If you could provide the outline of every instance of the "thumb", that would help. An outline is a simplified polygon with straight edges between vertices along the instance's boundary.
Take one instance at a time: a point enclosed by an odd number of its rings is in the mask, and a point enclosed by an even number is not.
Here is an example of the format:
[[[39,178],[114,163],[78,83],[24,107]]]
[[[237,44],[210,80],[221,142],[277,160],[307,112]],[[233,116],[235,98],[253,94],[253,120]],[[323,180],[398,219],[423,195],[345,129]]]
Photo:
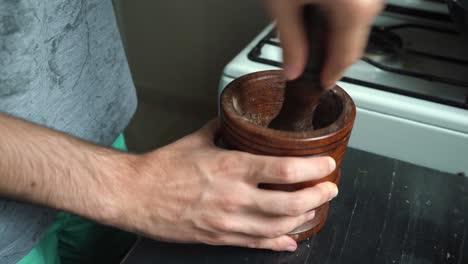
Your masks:
[[[214,146],[215,145],[214,140],[218,137],[219,133],[219,131],[220,123],[218,118],[216,118],[211,120],[207,123],[195,133],[192,135],[196,140],[198,142],[203,145],[210,145]]]

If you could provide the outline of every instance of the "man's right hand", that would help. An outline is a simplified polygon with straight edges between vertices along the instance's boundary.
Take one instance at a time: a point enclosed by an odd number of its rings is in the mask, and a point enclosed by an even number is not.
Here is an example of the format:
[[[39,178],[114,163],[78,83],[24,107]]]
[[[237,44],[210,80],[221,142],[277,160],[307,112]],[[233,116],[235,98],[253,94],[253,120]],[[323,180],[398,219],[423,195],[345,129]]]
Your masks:
[[[132,156],[129,163],[135,174],[122,174],[117,182],[113,183],[114,189],[106,199],[116,207],[111,210],[110,218],[103,215],[105,222],[155,239],[178,242],[197,242],[216,245],[231,245],[278,250],[294,251],[297,246],[296,242],[286,234],[314,217],[314,209],[338,195],[338,190],[335,184],[328,182],[321,183],[315,186],[294,192],[271,191],[258,188],[259,183],[289,184],[319,179],[331,173],[335,168],[335,162],[331,157],[309,158],[286,158],[259,156],[235,151],[221,150],[212,143],[217,129],[217,122],[213,121],[197,132],[161,149],[139,156]]]
[[[312,4],[321,7],[325,12],[328,24],[327,31],[327,40],[328,44],[325,64],[321,76],[322,85],[325,87],[331,87],[341,78],[345,69],[360,58],[366,46],[369,32],[371,28],[371,24],[375,17],[384,7],[384,0],[267,0],[266,3],[272,15],[277,19],[279,35],[283,47],[284,67],[284,73],[288,79],[296,79],[303,72],[306,62],[308,45],[302,20],[302,8],[306,5]]]

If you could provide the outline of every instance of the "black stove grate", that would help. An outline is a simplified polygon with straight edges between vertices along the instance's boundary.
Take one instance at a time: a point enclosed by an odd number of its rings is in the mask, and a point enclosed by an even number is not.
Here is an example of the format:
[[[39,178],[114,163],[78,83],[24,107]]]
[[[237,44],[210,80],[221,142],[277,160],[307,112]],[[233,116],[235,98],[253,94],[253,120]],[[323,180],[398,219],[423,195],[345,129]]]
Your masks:
[[[389,92],[434,102],[459,108],[468,109],[468,96],[463,102],[452,100],[434,95],[430,95],[411,91],[394,87],[388,85],[384,85],[350,77],[343,77],[341,81]],[[362,60],[384,71],[402,75],[409,76],[434,82],[436,82],[459,86],[468,88],[468,82],[464,81],[436,76],[419,72],[395,68],[384,65],[368,57],[364,56]],[[271,45],[281,47],[280,43],[276,39],[276,29],[272,29],[248,54],[248,58],[253,61],[260,63],[277,67],[281,67],[282,66],[281,62],[276,61],[262,57],[262,48],[266,45]],[[390,31],[407,27],[414,27],[441,32],[448,34],[459,34],[455,31],[414,24],[400,24],[400,25],[385,27],[374,27],[373,30],[384,31]],[[459,64],[466,65],[468,71],[468,60],[444,57],[415,50],[405,49],[404,51],[418,56],[429,57],[436,60],[447,61]],[[402,52],[402,50],[396,50],[396,52]]]
[[[390,12],[416,17],[433,20],[437,20],[443,22],[452,22],[451,18],[449,14],[443,14],[435,12],[425,10],[417,9],[390,4],[386,4],[385,11]],[[445,0],[440,1],[434,0],[434,2],[441,2],[443,1],[445,6]]]

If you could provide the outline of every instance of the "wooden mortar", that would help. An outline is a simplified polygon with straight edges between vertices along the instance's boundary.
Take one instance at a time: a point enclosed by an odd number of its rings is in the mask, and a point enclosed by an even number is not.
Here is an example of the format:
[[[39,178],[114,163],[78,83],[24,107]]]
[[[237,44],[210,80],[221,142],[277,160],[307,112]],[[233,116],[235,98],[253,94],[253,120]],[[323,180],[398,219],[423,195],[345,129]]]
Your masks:
[[[340,176],[340,165],[345,152],[354,122],[356,113],[356,108],[352,99],[343,89],[338,86],[323,94],[314,114],[314,130],[304,131],[284,131],[276,130],[266,127],[280,110],[282,105],[286,80],[280,70],[257,72],[240,77],[229,84],[224,90],[220,97],[221,133],[222,144],[227,148],[262,155],[307,157],[314,156],[330,156],[335,159],[337,166],[334,172],[320,180],[300,183],[291,185],[261,184],[260,188],[288,191],[292,191],[312,186],[318,183],[328,181],[338,184]],[[328,214],[329,205],[327,203],[315,209],[317,214],[314,219],[288,234],[297,241],[303,240],[317,233],[325,224]]]

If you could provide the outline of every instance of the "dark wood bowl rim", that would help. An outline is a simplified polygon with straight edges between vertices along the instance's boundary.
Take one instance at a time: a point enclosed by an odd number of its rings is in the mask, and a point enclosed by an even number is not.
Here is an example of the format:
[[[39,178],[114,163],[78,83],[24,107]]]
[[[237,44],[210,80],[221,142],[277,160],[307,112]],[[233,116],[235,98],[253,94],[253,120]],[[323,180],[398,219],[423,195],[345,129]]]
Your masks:
[[[344,130],[351,130],[356,113],[355,105],[352,99],[342,88],[336,85],[333,89],[342,100],[343,104],[343,110],[339,117],[333,123],[326,127],[316,130],[300,132],[275,130],[267,127],[257,125],[246,120],[235,111],[231,100],[227,96],[232,95],[233,91],[244,84],[253,80],[267,80],[271,78],[283,78],[282,70],[269,70],[267,71],[260,71],[242,76],[229,83],[223,91],[221,95],[220,105],[223,122],[229,123],[231,127],[236,127],[240,130],[248,132],[250,134],[272,139],[277,139],[281,141],[285,140],[298,142],[317,141],[333,137]]]

